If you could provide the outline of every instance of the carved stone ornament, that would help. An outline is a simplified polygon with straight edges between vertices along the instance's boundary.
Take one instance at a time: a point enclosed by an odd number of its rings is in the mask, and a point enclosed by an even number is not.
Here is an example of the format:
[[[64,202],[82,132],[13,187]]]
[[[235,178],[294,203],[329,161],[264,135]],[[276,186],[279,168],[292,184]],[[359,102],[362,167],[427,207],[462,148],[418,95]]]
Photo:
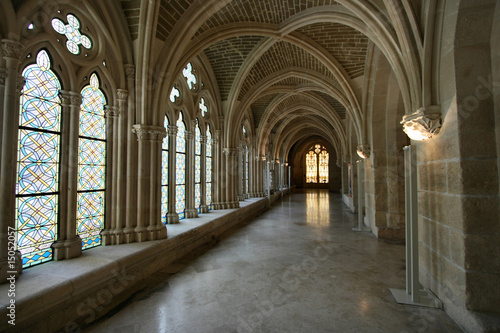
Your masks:
[[[370,145],[366,144],[362,145],[359,145],[357,148],[357,153],[360,157],[364,159],[369,158],[371,152],[371,148]]]
[[[123,101],[127,99],[128,95],[128,91],[123,89],[117,89],[117,94],[118,100],[122,100]]]
[[[185,133],[184,137],[186,141],[191,140],[193,140],[194,136],[193,131],[185,131]]]
[[[230,156],[237,156],[238,152],[238,149],[236,148],[224,148],[223,151],[225,155]]]
[[[0,85],[6,86],[5,85],[6,79],[8,74],[6,69],[0,68]]]
[[[19,92],[23,89],[26,82],[26,78],[24,76],[20,75],[17,78],[17,85],[16,87]]]
[[[68,91],[60,90],[59,92],[59,96],[61,100],[61,104],[64,106],[68,106],[71,105],[71,96],[69,92]]]
[[[168,125],[168,127],[167,132],[169,137],[176,137],[178,129],[176,125]]]
[[[117,118],[119,117],[120,111],[117,107],[109,106],[105,106],[105,117],[108,118]]]
[[[78,93],[70,92],[70,101],[71,105],[80,107],[79,106],[82,104],[82,99],[83,99],[80,93]]]
[[[415,140],[421,141],[429,139],[438,134],[441,128],[441,117],[440,110],[439,106],[428,106],[430,107],[419,108],[415,113],[408,115],[404,116],[401,122],[404,131],[410,139]]]
[[[138,138],[138,141],[162,141],[164,137],[166,137],[167,133],[163,127],[145,125],[135,124],[137,125],[133,125],[133,127],[132,132],[136,134]]]
[[[2,39],[2,48],[4,57],[19,60],[23,47],[21,43],[15,41],[9,40],[4,39],[3,41]]]
[[[135,77],[135,66],[133,65],[126,65],[124,66],[125,74],[126,78],[129,79],[134,79]]]

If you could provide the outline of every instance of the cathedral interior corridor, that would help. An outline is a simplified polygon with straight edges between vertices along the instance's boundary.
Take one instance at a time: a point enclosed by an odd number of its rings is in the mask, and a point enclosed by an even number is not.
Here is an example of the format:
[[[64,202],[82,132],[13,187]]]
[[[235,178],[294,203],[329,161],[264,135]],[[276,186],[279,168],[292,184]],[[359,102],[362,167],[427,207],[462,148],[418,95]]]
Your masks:
[[[0,332],[72,333],[91,332],[455,332],[500,332],[500,0],[0,0]]]
[[[323,190],[299,190],[275,204],[267,211],[248,224],[233,232],[206,253],[193,253],[154,274],[148,281],[148,285],[110,314],[83,332],[88,333],[171,332],[187,333],[254,332],[408,332],[463,332],[443,310],[427,309],[397,304],[389,292],[389,288],[404,288],[405,269],[404,246],[378,240],[369,233],[353,233],[351,229],[356,223],[356,215],[348,212],[339,195]]]

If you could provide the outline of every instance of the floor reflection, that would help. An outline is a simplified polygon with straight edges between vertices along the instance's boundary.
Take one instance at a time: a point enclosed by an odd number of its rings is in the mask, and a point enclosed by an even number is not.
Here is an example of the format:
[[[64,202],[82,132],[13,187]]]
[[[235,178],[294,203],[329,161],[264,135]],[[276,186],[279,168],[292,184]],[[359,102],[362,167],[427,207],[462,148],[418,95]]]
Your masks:
[[[307,220],[306,221],[308,225],[317,226],[330,226],[330,198],[328,190],[310,190],[306,192],[306,216]]]

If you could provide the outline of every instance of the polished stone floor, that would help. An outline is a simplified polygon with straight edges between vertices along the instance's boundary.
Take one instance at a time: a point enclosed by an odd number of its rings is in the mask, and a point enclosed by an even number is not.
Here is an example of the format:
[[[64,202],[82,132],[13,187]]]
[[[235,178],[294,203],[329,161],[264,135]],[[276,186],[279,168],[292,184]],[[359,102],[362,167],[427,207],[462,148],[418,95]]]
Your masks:
[[[149,287],[83,332],[184,332],[188,333],[203,332],[392,332],[463,332],[443,311],[402,305],[395,302],[388,289],[393,288],[403,289],[405,285],[404,245],[386,243],[365,232],[358,233],[351,230],[356,223],[356,215],[347,212],[339,196],[323,190],[297,190],[293,194],[276,203],[266,212],[251,223],[237,230],[203,254],[193,254],[164,269],[150,279]]]

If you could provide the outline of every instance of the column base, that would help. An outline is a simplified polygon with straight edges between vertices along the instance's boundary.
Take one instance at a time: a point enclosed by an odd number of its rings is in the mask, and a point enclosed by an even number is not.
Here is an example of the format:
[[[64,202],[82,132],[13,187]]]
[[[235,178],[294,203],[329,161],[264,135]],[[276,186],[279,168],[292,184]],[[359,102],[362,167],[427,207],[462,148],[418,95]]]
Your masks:
[[[225,209],[223,203],[218,203],[219,202],[215,203],[212,203],[212,209],[215,210],[220,210]]]
[[[179,217],[177,213],[168,213],[167,216],[167,223],[170,224],[178,224],[179,222]]]
[[[141,226],[142,227],[137,227],[134,229],[135,239],[136,242],[143,242],[148,240],[148,231],[147,227]]]
[[[102,244],[104,246],[113,245],[113,238],[111,234],[111,230],[110,229],[106,229],[101,232]]]
[[[209,207],[206,205],[201,205],[200,207],[200,211],[202,214],[207,213],[209,213]]]
[[[65,240],[57,241],[52,245],[53,251],[53,257],[55,261],[67,259],[75,258],[81,255],[82,251],[82,241],[79,235],[70,240]]]
[[[123,229],[123,241],[125,244],[129,244],[135,242],[135,232],[134,228],[128,227],[127,227]]]
[[[16,250],[14,257],[14,261],[4,260],[0,261],[0,284],[9,283],[7,282],[12,282],[12,278],[13,276],[16,280],[22,272],[22,256],[20,252]]]
[[[198,211],[195,209],[187,209],[186,208],[185,213],[186,218],[197,218],[198,216]]]
[[[167,238],[167,229],[165,225],[155,225],[153,226],[149,226],[147,229],[149,235],[149,240],[158,240]]]
[[[113,231],[111,231],[111,234],[112,244],[118,245],[124,243],[124,231],[121,227],[120,229],[116,229]]]

